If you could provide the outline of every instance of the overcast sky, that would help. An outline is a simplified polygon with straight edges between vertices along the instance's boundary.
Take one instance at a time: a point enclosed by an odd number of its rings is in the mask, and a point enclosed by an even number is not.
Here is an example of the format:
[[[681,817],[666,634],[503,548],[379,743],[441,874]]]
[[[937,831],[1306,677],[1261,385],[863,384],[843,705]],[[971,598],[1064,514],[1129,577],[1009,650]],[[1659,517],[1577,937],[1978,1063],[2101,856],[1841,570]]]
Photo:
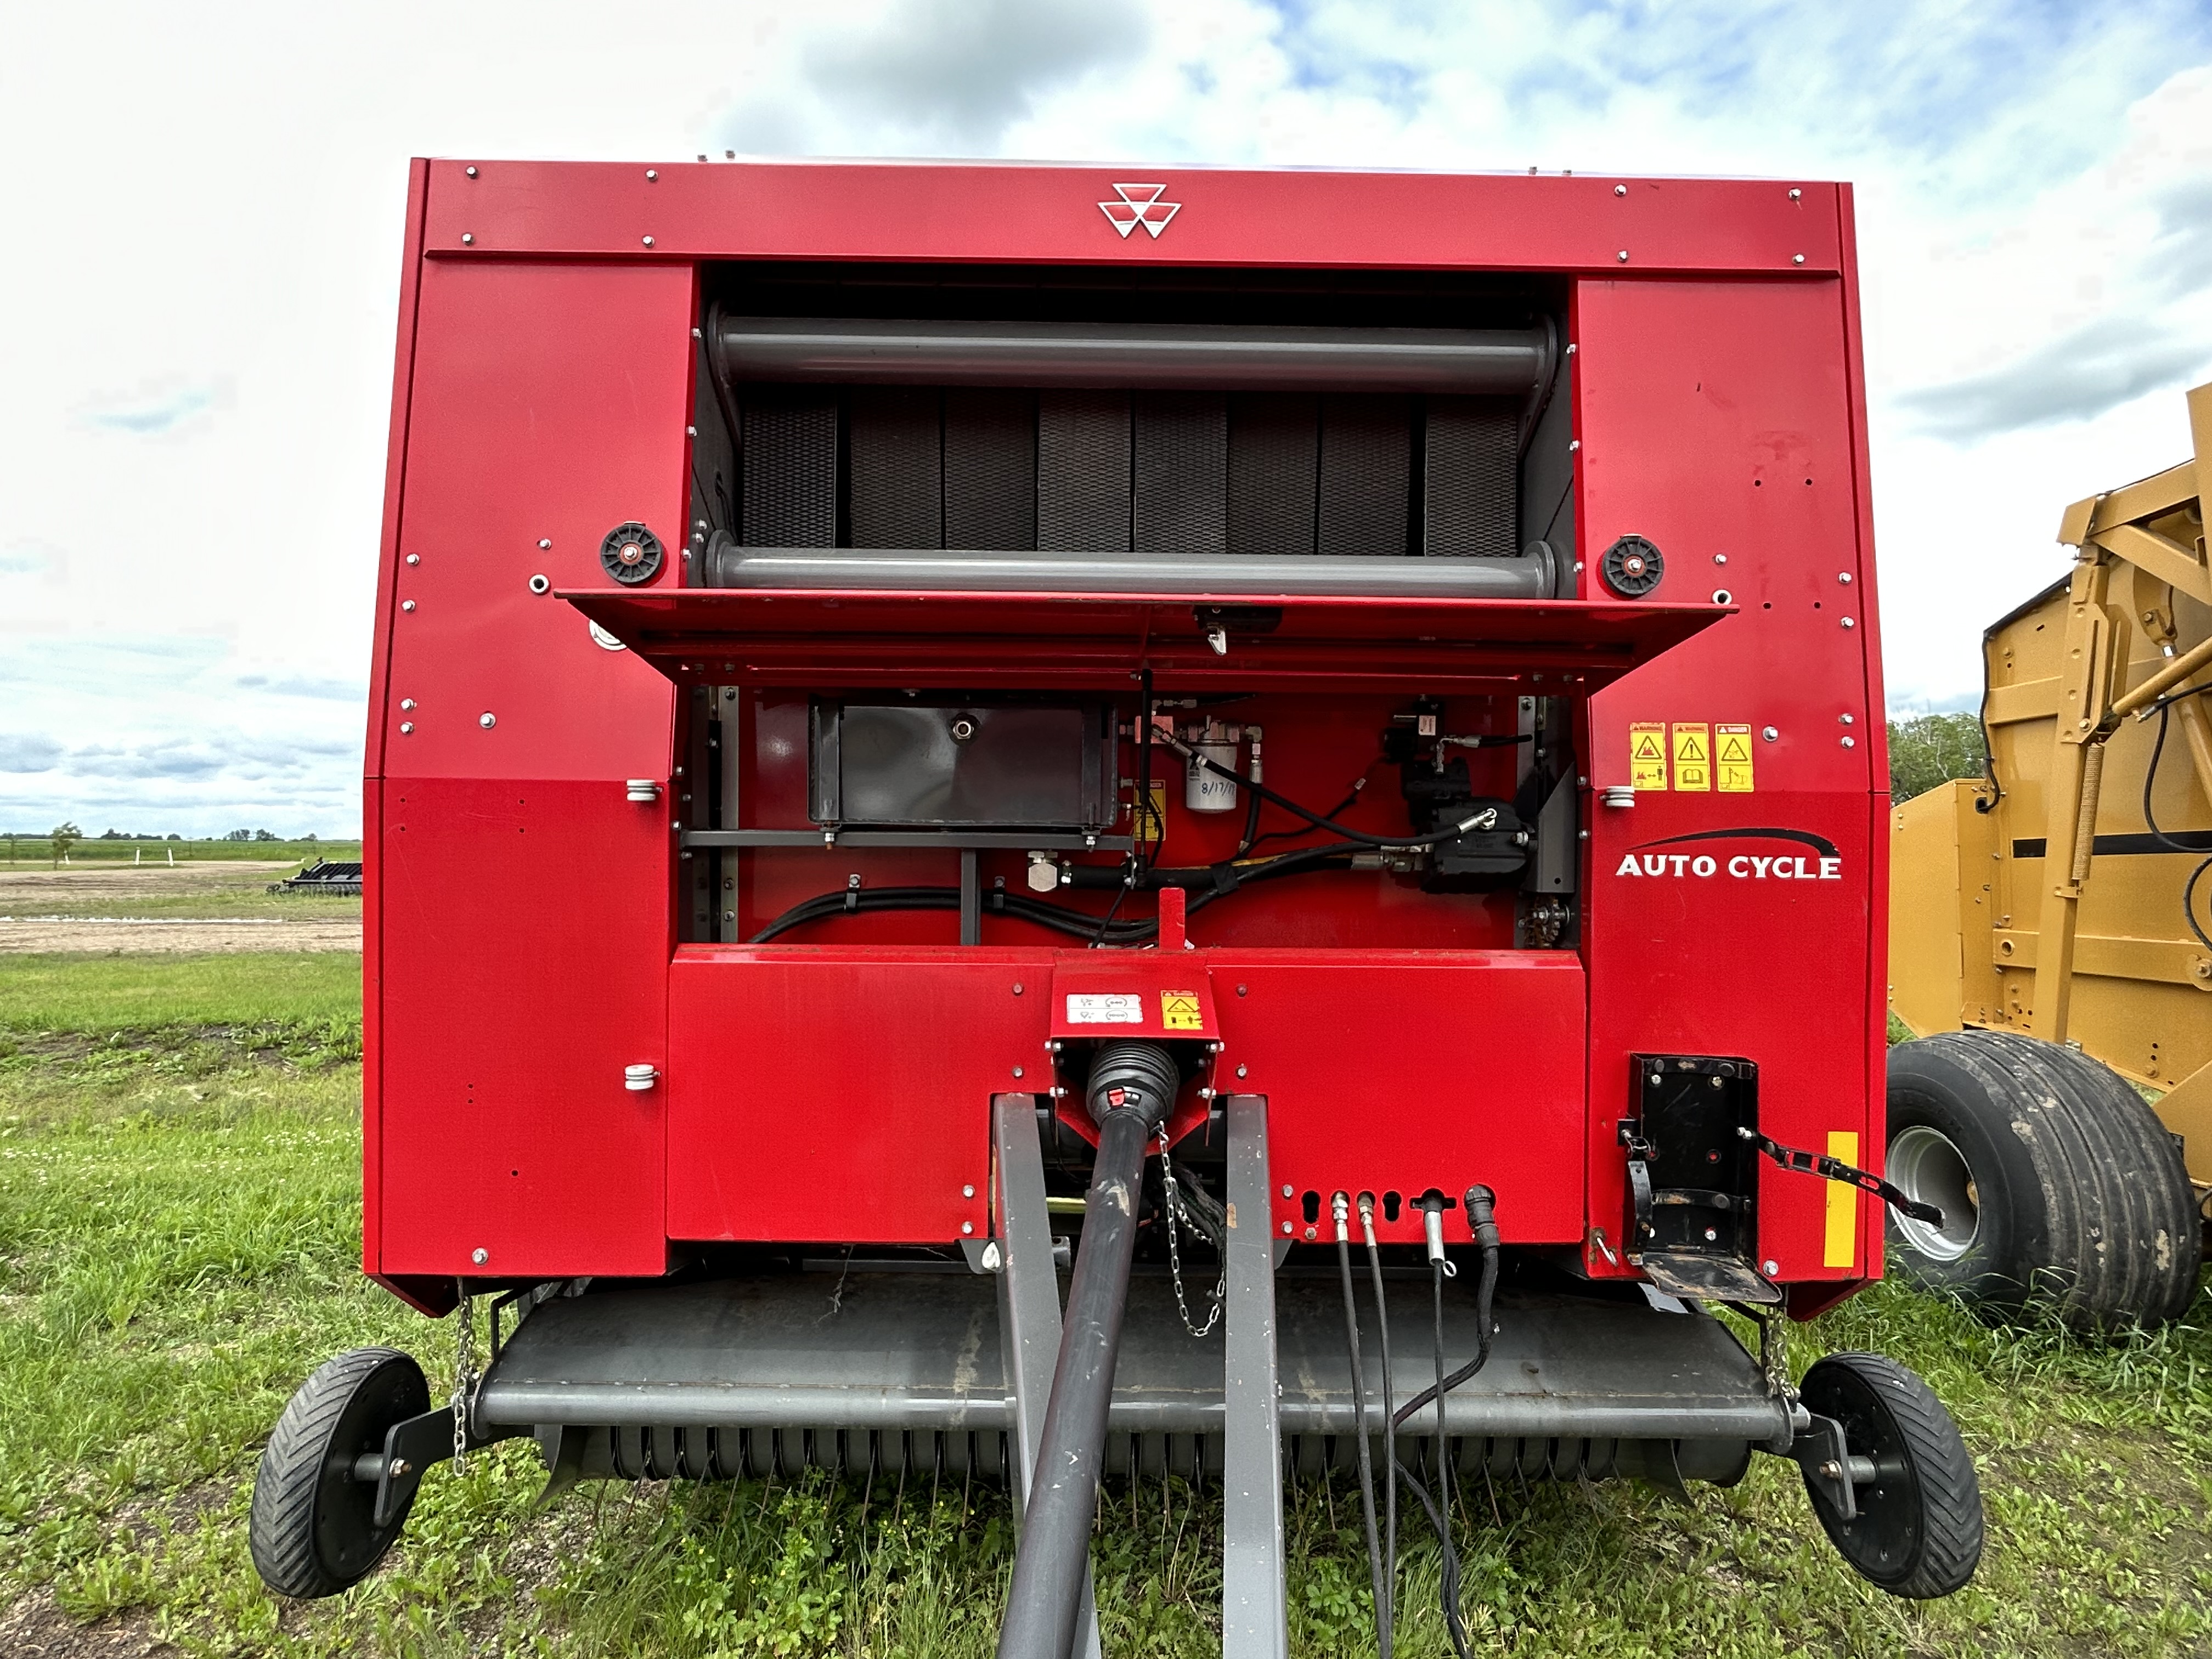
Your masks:
[[[1893,710],[1964,706],[1978,691],[1980,627],[2063,570],[2052,535],[2065,502],[2185,458],[2184,387],[2212,376],[2212,3],[1256,3],[1255,0],[725,0],[713,5],[410,6],[108,6],[11,8],[0,72],[0,829],[273,830],[354,835],[407,157],[416,155],[687,161],[701,151],[1807,176],[1858,185],[1885,640]]]

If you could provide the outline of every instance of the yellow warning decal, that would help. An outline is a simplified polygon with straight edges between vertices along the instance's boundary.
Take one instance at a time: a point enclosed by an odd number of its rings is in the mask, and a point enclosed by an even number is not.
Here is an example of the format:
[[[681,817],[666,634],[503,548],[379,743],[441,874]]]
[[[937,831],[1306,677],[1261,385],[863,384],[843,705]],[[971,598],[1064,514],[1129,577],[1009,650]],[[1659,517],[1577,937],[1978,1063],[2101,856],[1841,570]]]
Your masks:
[[[1722,724],[1714,727],[1715,764],[1717,788],[1723,793],[1751,793],[1754,791],[1754,774],[1750,726]]]
[[[1668,787],[1665,744],[1667,726],[1662,722],[1635,722],[1629,726],[1631,752],[1631,781],[1637,791],[1664,791]]]
[[[1163,1029],[1166,1030],[1203,1030],[1203,1020],[1199,995],[1194,992],[1164,991],[1161,993]]]
[[[1859,1194],[1857,1189],[1840,1182],[1826,1183],[1823,1263],[1827,1267],[1851,1267],[1856,1258]],[[1832,1158],[1855,1167],[1858,1163],[1860,1138],[1856,1132],[1832,1131],[1827,1137],[1827,1154]]]
[[[1711,737],[1707,723],[1674,723],[1673,728],[1674,787],[1680,791],[1707,792],[1711,788]]]

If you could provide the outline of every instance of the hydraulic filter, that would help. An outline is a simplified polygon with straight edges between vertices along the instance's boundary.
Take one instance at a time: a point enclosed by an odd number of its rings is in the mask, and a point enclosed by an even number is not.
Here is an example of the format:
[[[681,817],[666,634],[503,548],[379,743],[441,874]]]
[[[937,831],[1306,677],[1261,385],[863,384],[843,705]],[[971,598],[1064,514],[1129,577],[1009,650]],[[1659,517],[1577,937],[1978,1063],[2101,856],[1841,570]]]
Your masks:
[[[1227,812],[1238,805],[1239,787],[1234,781],[1201,764],[1201,758],[1233,774],[1237,756],[1238,742],[1236,729],[1209,720],[1203,727],[1192,727],[1187,735],[1194,752],[1187,763],[1185,804],[1187,810],[1196,812]]]

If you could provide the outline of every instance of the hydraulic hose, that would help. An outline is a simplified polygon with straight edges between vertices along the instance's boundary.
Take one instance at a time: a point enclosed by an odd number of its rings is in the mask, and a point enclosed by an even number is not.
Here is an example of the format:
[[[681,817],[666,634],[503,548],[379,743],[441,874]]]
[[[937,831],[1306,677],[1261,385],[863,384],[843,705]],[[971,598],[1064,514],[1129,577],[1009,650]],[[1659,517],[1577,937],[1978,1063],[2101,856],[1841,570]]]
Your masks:
[[[1073,1645],[1104,1454],[1111,1396],[1137,1229],[1138,1200],[1146,1147],[1173,1105],[1180,1070],[1164,1043],[1123,1039],[1102,1045],[1093,1065],[1085,1100],[1100,1132],[1079,1249],[1074,1264],[1059,1357],[1030,1489],[998,1654],[1000,1659],[1066,1659]]]
[[[1380,1659],[1391,1659],[1392,1646],[1389,1577],[1378,1535],[1376,1496],[1368,1422],[1367,1403],[1349,1246],[1347,1194],[1340,1191],[1333,1197],[1332,1208],[1342,1294],[1347,1352],[1355,1411],[1355,1443],[1365,1540],[1368,1553]]]
[[[1380,1254],[1374,1221],[1375,1202],[1373,1193],[1361,1193],[1358,1202],[1372,1291],[1375,1297],[1382,1364],[1381,1386],[1385,1472],[1384,1618],[1382,1644],[1386,1659],[1389,1659],[1390,1626],[1395,1625],[1395,1571],[1397,1551],[1397,1489],[1396,1425],[1391,1374],[1392,1359],[1386,1296]]]
[[[1421,836],[1380,836],[1358,830],[1310,809],[1206,757],[1190,744],[1172,733],[1162,732],[1161,741],[1187,759],[1300,817],[1315,827],[1325,829],[1363,846],[1391,850],[1414,850],[1443,844],[1485,825],[1481,823],[1490,808],[1443,830]]]
[[[1448,1376],[1444,1371],[1443,1283],[1453,1270],[1443,1253],[1439,1218],[1444,1201],[1440,1197],[1423,1201],[1428,1221],[1434,1310],[1434,1385],[1398,1408],[1391,1422],[1394,1463],[1395,1430],[1431,1401],[1436,1407],[1436,1492],[1433,1498],[1418,1475],[1397,1463],[1397,1474],[1422,1505],[1438,1538],[1441,1557],[1441,1598],[1449,1636],[1458,1659],[1472,1659],[1460,1607],[1462,1570],[1450,1528],[1449,1455],[1444,1404],[1445,1395],[1478,1373],[1487,1362],[1491,1347],[1493,1300],[1500,1260],[1501,1236],[1494,1220],[1494,1194],[1485,1185],[1468,1188],[1462,1200],[1471,1229],[1483,1257],[1477,1293],[1478,1350],[1475,1358]]]

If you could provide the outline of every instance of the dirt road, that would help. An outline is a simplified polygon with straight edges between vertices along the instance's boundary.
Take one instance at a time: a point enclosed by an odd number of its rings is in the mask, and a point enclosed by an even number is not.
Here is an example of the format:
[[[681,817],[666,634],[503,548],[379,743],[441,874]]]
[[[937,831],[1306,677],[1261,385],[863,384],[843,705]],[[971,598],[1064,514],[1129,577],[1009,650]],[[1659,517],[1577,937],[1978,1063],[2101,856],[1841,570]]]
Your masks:
[[[36,952],[207,952],[361,950],[362,933],[358,901],[266,893],[266,885],[295,866],[257,860],[156,866],[79,866],[60,869],[0,867],[0,954]]]

